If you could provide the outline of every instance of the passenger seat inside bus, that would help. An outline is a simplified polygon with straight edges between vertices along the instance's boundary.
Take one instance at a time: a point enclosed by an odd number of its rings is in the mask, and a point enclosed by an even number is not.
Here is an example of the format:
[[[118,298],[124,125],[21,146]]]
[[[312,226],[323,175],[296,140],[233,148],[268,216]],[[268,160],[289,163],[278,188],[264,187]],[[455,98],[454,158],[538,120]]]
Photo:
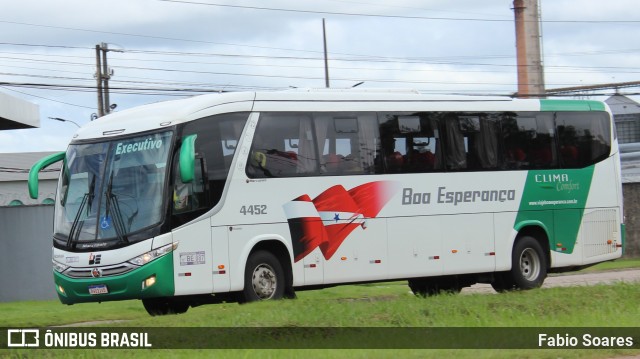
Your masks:
[[[296,153],[292,151],[282,151],[274,149],[268,150],[254,150],[250,163],[254,177],[289,177],[297,175],[298,157]]]

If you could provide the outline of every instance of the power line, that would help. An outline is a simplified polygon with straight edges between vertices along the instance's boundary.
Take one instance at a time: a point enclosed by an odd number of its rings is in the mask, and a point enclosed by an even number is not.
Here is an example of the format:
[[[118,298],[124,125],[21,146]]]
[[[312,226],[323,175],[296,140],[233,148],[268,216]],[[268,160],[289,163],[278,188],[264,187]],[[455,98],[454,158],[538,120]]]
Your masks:
[[[168,86],[172,89],[179,87],[185,88],[186,87],[195,90],[217,88],[222,87],[235,88],[237,87],[246,88],[246,86],[223,84],[196,82],[178,81],[167,79],[147,78],[119,76],[120,79],[111,82],[122,85],[131,87],[137,85],[153,85]],[[92,79],[86,78],[29,74],[17,73],[6,73],[2,72],[0,75],[20,77],[40,78],[44,79],[61,80],[78,81],[86,83],[93,81]],[[402,83],[409,83],[409,80],[398,80],[369,78],[365,78],[361,80],[369,82],[379,82],[396,81]],[[512,84],[495,83],[476,83],[479,84],[493,84],[499,86],[508,85]],[[248,74],[238,73],[237,76],[245,76],[252,77],[254,74]],[[357,79],[346,79],[337,77],[337,79],[343,81],[354,81]],[[251,88],[272,88],[274,87],[256,86],[251,86]],[[305,78],[317,80],[320,77]],[[457,83],[449,83],[452,84],[459,84]],[[435,71],[442,72],[437,70],[432,70]],[[278,77],[276,74],[274,77]]]
[[[51,48],[72,49],[76,49],[89,50],[92,48],[86,47],[72,46],[62,45],[58,45],[36,44],[16,43],[8,42],[0,42],[0,45],[22,46],[27,47],[40,47]]]
[[[156,82],[116,80],[121,86],[115,89],[118,94],[145,95],[154,94],[186,96],[197,93],[219,92],[223,89],[277,89],[283,87],[274,87],[242,85],[176,82],[171,80],[162,83],[155,79],[144,78]],[[290,64],[292,59],[298,60],[321,61],[320,57],[251,55],[223,53],[207,53],[132,49],[125,52],[133,54],[179,56],[212,56],[231,57],[239,59],[276,59],[289,61],[288,65],[268,64],[250,64],[192,61],[115,57],[115,63],[131,61],[211,65],[256,66],[265,66],[285,68],[321,69],[317,67]],[[399,63],[413,65],[448,65],[486,67],[495,67],[491,72],[499,72],[495,70],[518,66],[511,64],[484,63],[444,60],[449,59],[466,59],[472,56],[429,57],[389,57],[347,54],[358,58],[331,58],[335,62],[386,63]],[[322,80],[320,76],[304,76],[234,72],[186,70],[182,68],[165,68],[117,65],[118,68],[136,70],[178,73],[189,73],[230,76],[261,77],[301,80]],[[512,83],[482,82],[446,82],[375,78],[338,78],[337,81],[360,81],[384,83],[425,84],[456,85],[479,85],[512,86]],[[6,86],[66,91],[88,92],[87,87],[67,85],[7,82]],[[94,66],[94,64],[70,61],[59,61],[48,59],[35,59],[31,57],[11,56],[0,56],[7,60],[71,66]],[[334,66],[335,70],[352,70],[413,72],[446,71],[435,69],[413,69],[405,67],[401,69]],[[563,69],[563,73],[572,70],[600,70],[615,71],[624,70],[628,73],[636,73],[629,67],[546,66],[550,68]],[[8,73],[0,73],[6,76],[25,76],[55,80],[92,81],[88,78]],[[572,55],[627,53],[639,52],[639,49],[624,49],[621,50],[585,51],[565,54]],[[73,46],[0,43],[4,44],[34,47],[79,49],[86,50],[91,48]],[[17,53],[21,55],[73,58],[81,59],[85,56],[23,53]],[[77,105],[28,94],[28,95],[78,107],[91,108],[86,106]],[[490,55],[486,58],[501,58],[507,55]],[[147,87],[146,85],[165,85],[168,87]],[[575,84],[553,84],[557,86],[567,86]],[[82,72],[65,71],[69,73],[83,74]],[[468,71],[456,70],[456,72],[472,72]],[[132,86],[138,83],[145,86]],[[482,57],[473,56],[475,60]],[[88,87],[93,90],[94,86]]]
[[[263,77],[302,80],[321,80],[320,76],[300,76],[269,74],[271,75],[248,73],[226,72],[198,71],[146,67],[126,66],[122,65],[117,68],[128,69],[177,73],[191,73],[215,75],[222,75],[252,77]],[[117,81],[120,83],[128,85],[119,87],[116,92],[120,94],[139,94],[142,92],[165,93],[170,90],[172,94],[181,89],[176,89],[176,85],[181,85],[167,79],[168,83],[163,84],[155,83],[148,83],[137,81]],[[472,82],[460,83],[394,79],[376,78],[341,78],[339,77],[335,80],[344,81],[367,81],[365,82],[416,84],[426,83],[435,84],[460,85],[482,85],[505,86],[512,86],[512,83],[483,82]],[[219,92],[221,88],[258,88],[258,86],[227,85],[199,84],[193,84],[181,83],[191,88],[183,90],[200,93]],[[90,81],[89,78],[20,74],[12,73],[3,73],[1,74],[12,76],[25,76],[52,79],[62,79],[76,81]],[[146,85],[153,84],[170,86],[170,88],[158,88],[132,87],[133,84],[141,84]],[[46,89],[52,89],[66,91],[88,91],[76,88],[62,87],[56,88],[55,85]],[[575,85],[575,83],[570,84],[553,84],[556,86],[568,86]],[[259,88],[275,88],[263,86]],[[41,84],[36,88],[43,88]],[[212,90],[212,86],[217,87]]]
[[[501,58],[510,59],[513,55],[472,55],[425,57],[390,57],[355,54],[341,54],[351,56],[357,56],[357,58],[330,57],[332,61],[353,62],[388,62],[412,64],[421,64],[425,63],[432,64],[459,65],[486,66],[518,66],[506,64],[470,63],[455,61],[453,59],[497,59]],[[129,49],[120,51],[127,53],[179,56],[210,57],[228,57],[252,59],[306,60],[313,61],[321,61],[322,57],[279,56],[218,53],[203,53],[168,51],[146,50]],[[146,59],[127,58],[114,60],[132,61],[161,62],[187,64],[224,65],[243,66],[261,66],[313,68],[311,66],[266,64],[248,64],[217,62],[185,61],[154,59]],[[547,54],[547,57],[619,54],[623,54],[640,52],[640,49],[622,49],[618,50],[585,51]],[[92,64],[38,59],[6,56],[0,56],[2,58],[21,61],[42,62],[52,62],[61,64],[82,65],[94,65]],[[1,53],[19,55],[76,58],[90,58],[86,56],[41,54],[12,52],[0,52]],[[583,68],[578,66],[569,66],[569,68]],[[46,45],[35,45],[29,44],[29,46],[48,46]],[[624,69],[627,67],[614,67],[617,68]],[[51,46],[55,47],[66,47],[64,46]],[[341,69],[335,66],[331,68]],[[606,67],[607,70],[613,67]]]
[[[366,2],[357,1],[339,0],[328,0],[331,1],[343,3],[358,4],[362,5],[383,7],[390,8],[396,8],[405,9],[418,10],[432,12],[461,13],[459,14],[485,15],[489,15],[487,14],[472,12],[445,10],[427,8],[410,6],[395,5]],[[513,18],[509,15],[509,19]]]
[[[123,36],[145,38],[160,40],[178,41],[185,42],[208,44],[240,47],[275,50],[295,51],[304,52],[317,52],[319,51],[304,50],[283,48],[264,46],[250,45],[218,42],[202,40],[198,40],[179,38],[129,33],[88,29],[41,24],[20,22],[5,20],[0,20],[0,23],[36,27],[84,32],[105,34]]]
[[[84,81],[88,81],[93,79],[84,78],[70,77],[60,76],[44,75],[28,74],[14,73],[0,72],[0,75],[10,76],[21,77],[44,78],[45,79],[62,79],[67,80]]]
[[[425,16],[400,15],[382,14],[371,14],[327,11],[315,10],[308,10],[266,7],[238,5],[210,3],[182,0],[157,0],[155,1],[174,3],[231,8],[268,11],[299,13],[323,15],[351,16],[360,17],[392,18],[399,19],[429,20],[450,21],[464,21],[487,22],[513,22],[513,19],[498,19],[476,18],[433,17]],[[549,23],[640,23],[640,20],[542,20],[542,22]]]
[[[331,58],[335,62],[353,62],[376,63],[396,63],[420,65],[445,65],[468,66],[482,67],[511,68],[517,68],[518,64],[506,64],[456,61],[430,61],[426,58],[421,60],[417,58],[400,58],[385,60],[387,59],[357,59]],[[634,70],[640,70],[640,68],[633,68],[621,66],[587,66],[549,65],[545,67],[550,69],[577,70],[602,70],[613,71],[624,70],[628,73],[635,73]],[[80,62],[50,60],[21,57],[0,56],[0,59],[4,59],[27,62],[57,64],[75,66],[94,66],[93,64]],[[281,59],[296,59],[320,61],[320,58],[304,58],[273,56],[249,55],[225,54],[211,54],[209,55],[216,56],[247,58]],[[196,73],[202,71],[194,71],[178,69],[167,69],[148,67],[122,65],[118,65],[119,68],[141,70]],[[113,59],[117,62],[122,61],[174,62],[173,61],[163,60],[119,59]],[[199,62],[175,61],[177,63],[184,63],[220,65],[225,65],[223,63]],[[339,66],[334,69],[344,69],[348,70],[355,69],[367,70],[366,68],[358,67],[341,67]],[[290,67],[315,68],[307,66],[294,66],[290,65],[282,66],[268,64],[268,66],[279,67]],[[261,64],[241,64],[254,67]],[[239,66],[240,64],[235,63],[227,65]],[[405,71],[413,71],[410,69],[401,69]],[[216,74],[225,74],[223,73],[213,73]]]
[[[1,87],[6,90],[11,91],[25,95],[42,99],[49,101],[63,104],[76,107],[82,108],[93,109],[92,107],[89,107],[81,105],[66,102],[53,99],[46,97],[36,95],[20,91],[3,86],[0,86]]]
[[[163,88],[144,88],[122,87],[114,87],[112,91],[120,94],[135,95],[170,96],[186,97],[201,94],[226,92],[223,87],[215,89],[193,89],[175,88],[171,89]],[[4,87],[9,86],[25,87],[54,90],[81,92],[93,92],[95,89],[91,86],[63,85],[28,83],[12,83],[0,82],[0,87],[13,91],[36,97],[40,97]],[[477,90],[467,89],[452,91],[439,89],[437,90],[431,89],[415,88],[423,93],[456,95],[454,94],[459,94],[479,96],[512,96],[514,92],[510,91],[499,93],[489,91],[484,91],[478,94]],[[245,90],[257,90],[261,89],[276,90],[286,89],[283,87],[273,87],[245,86],[233,85],[228,88],[239,88]],[[609,96],[615,93],[593,93],[592,96]],[[552,96],[565,97],[570,97],[575,94],[555,94]],[[634,92],[625,94],[631,96],[636,95],[640,95],[640,93]],[[69,105],[92,109],[94,108],[72,104]],[[47,100],[68,104],[63,102],[41,97]],[[511,83],[510,87],[514,86]]]
[[[321,78],[316,76],[300,75],[291,75],[255,73],[220,71],[190,70],[179,68],[165,68],[136,66],[118,65],[118,68],[122,69],[176,73],[187,73],[232,76],[260,77],[305,80],[317,80]],[[66,77],[61,76],[39,75],[8,73],[0,73],[0,74],[12,76],[24,76],[54,79],[64,79],[78,81],[90,81],[90,78]],[[414,80],[389,79],[379,78],[337,78],[338,80],[349,81],[359,81],[364,80],[370,82],[385,82],[410,83]],[[611,70],[618,70],[620,69],[627,70],[630,68],[620,67],[616,68],[612,67],[583,67],[580,69],[591,69],[600,70],[604,69]],[[576,69],[574,66],[548,66],[548,68],[560,68],[565,70]],[[508,66],[512,67],[516,65],[478,64],[473,64],[479,66],[499,66],[503,67]],[[415,72],[422,71],[419,69],[413,70],[401,69],[402,72]],[[53,61],[54,63],[77,64],[77,63]],[[363,70],[363,68],[350,67],[344,69],[359,69]],[[52,62],[49,60],[35,60],[37,61]],[[393,69],[385,69],[386,72]],[[482,83],[486,85],[492,83]],[[629,70],[628,73],[634,73]]]
[[[358,81],[386,83],[419,84],[452,85],[481,85],[504,86],[516,86],[515,82],[501,83],[496,82],[468,81],[463,82],[443,81],[417,80],[405,79],[373,79],[353,77],[337,77],[333,80],[340,81],[351,82]],[[17,82],[0,82],[1,86],[42,88],[62,90],[77,90],[92,91],[96,88],[92,85],[57,84],[47,83]],[[215,92],[220,92],[220,88],[201,88],[185,87],[179,88],[173,87],[131,87],[122,86],[118,87],[111,87],[110,90],[117,91],[138,91],[142,92],[147,91],[186,92],[200,92],[204,93]],[[225,75],[253,77],[271,77],[289,79],[316,80],[324,80],[323,76],[298,76],[251,74],[221,73]],[[574,84],[557,83],[553,83],[554,86],[568,86]]]

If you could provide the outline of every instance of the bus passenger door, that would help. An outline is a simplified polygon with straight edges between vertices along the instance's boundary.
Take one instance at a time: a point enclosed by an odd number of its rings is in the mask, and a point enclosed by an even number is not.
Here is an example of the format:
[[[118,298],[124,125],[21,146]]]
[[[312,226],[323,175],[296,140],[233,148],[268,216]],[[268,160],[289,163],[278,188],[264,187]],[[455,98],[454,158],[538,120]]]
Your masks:
[[[194,166],[194,178],[189,182],[183,182],[180,174],[178,158],[180,154],[176,152],[174,166],[174,184],[171,194],[171,221],[174,228],[173,236],[174,242],[178,242],[178,246],[174,253],[174,273],[175,295],[205,294],[213,292],[212,271],[211,223],[209,218],[197,220],[209,207],[207,191],[207,180],[204,159],[201,155],[196,155]]]
[[[212,261],[211,250],[211,228],[209,219],[205,219],[174,230],[173,235],[174,243],[178,243],[177,249],[173,252],[174,260],[174,273],[175,295],[205,294],[213,292],[213,287],[211,265]]]

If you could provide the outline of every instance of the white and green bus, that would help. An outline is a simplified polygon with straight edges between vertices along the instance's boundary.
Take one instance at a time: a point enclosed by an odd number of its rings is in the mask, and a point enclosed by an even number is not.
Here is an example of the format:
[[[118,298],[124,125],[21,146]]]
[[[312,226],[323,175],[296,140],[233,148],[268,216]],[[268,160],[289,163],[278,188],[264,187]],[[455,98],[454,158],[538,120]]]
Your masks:
[[[38,197],[38,172],[54,162],[64,161],[55,202],[53,245],[53,275],[58,296],[63,304],[140,299],[151,315],[185,312],[190,306],[225,301],[254,301],[295,296],[295,291],[352,283],[405,280],[417,296],[460,290],[475,283],[489,283],[498,291],[540,287],[549,272],[568,271],[621,257],[625,245],[618,145],[611,114],[605,103],[588,101],[426,96],[414,91],[357,90],[353,89],[214,94],[148,105],[111,114],[81,127],[66,151],[40,160],[31,170],[29,186],[31,197]]]

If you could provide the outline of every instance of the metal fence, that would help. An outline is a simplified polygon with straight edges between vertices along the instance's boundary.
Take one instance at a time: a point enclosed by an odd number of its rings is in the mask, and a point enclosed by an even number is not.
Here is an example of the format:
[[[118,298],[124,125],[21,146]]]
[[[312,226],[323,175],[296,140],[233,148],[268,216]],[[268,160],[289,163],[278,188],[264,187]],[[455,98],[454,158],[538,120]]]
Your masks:
[[[31,300],[44,300],[57,298],[53,282],[51,258],[53,215],[53,205],[48,205],[35,206],[0,207],[0,302]]]

